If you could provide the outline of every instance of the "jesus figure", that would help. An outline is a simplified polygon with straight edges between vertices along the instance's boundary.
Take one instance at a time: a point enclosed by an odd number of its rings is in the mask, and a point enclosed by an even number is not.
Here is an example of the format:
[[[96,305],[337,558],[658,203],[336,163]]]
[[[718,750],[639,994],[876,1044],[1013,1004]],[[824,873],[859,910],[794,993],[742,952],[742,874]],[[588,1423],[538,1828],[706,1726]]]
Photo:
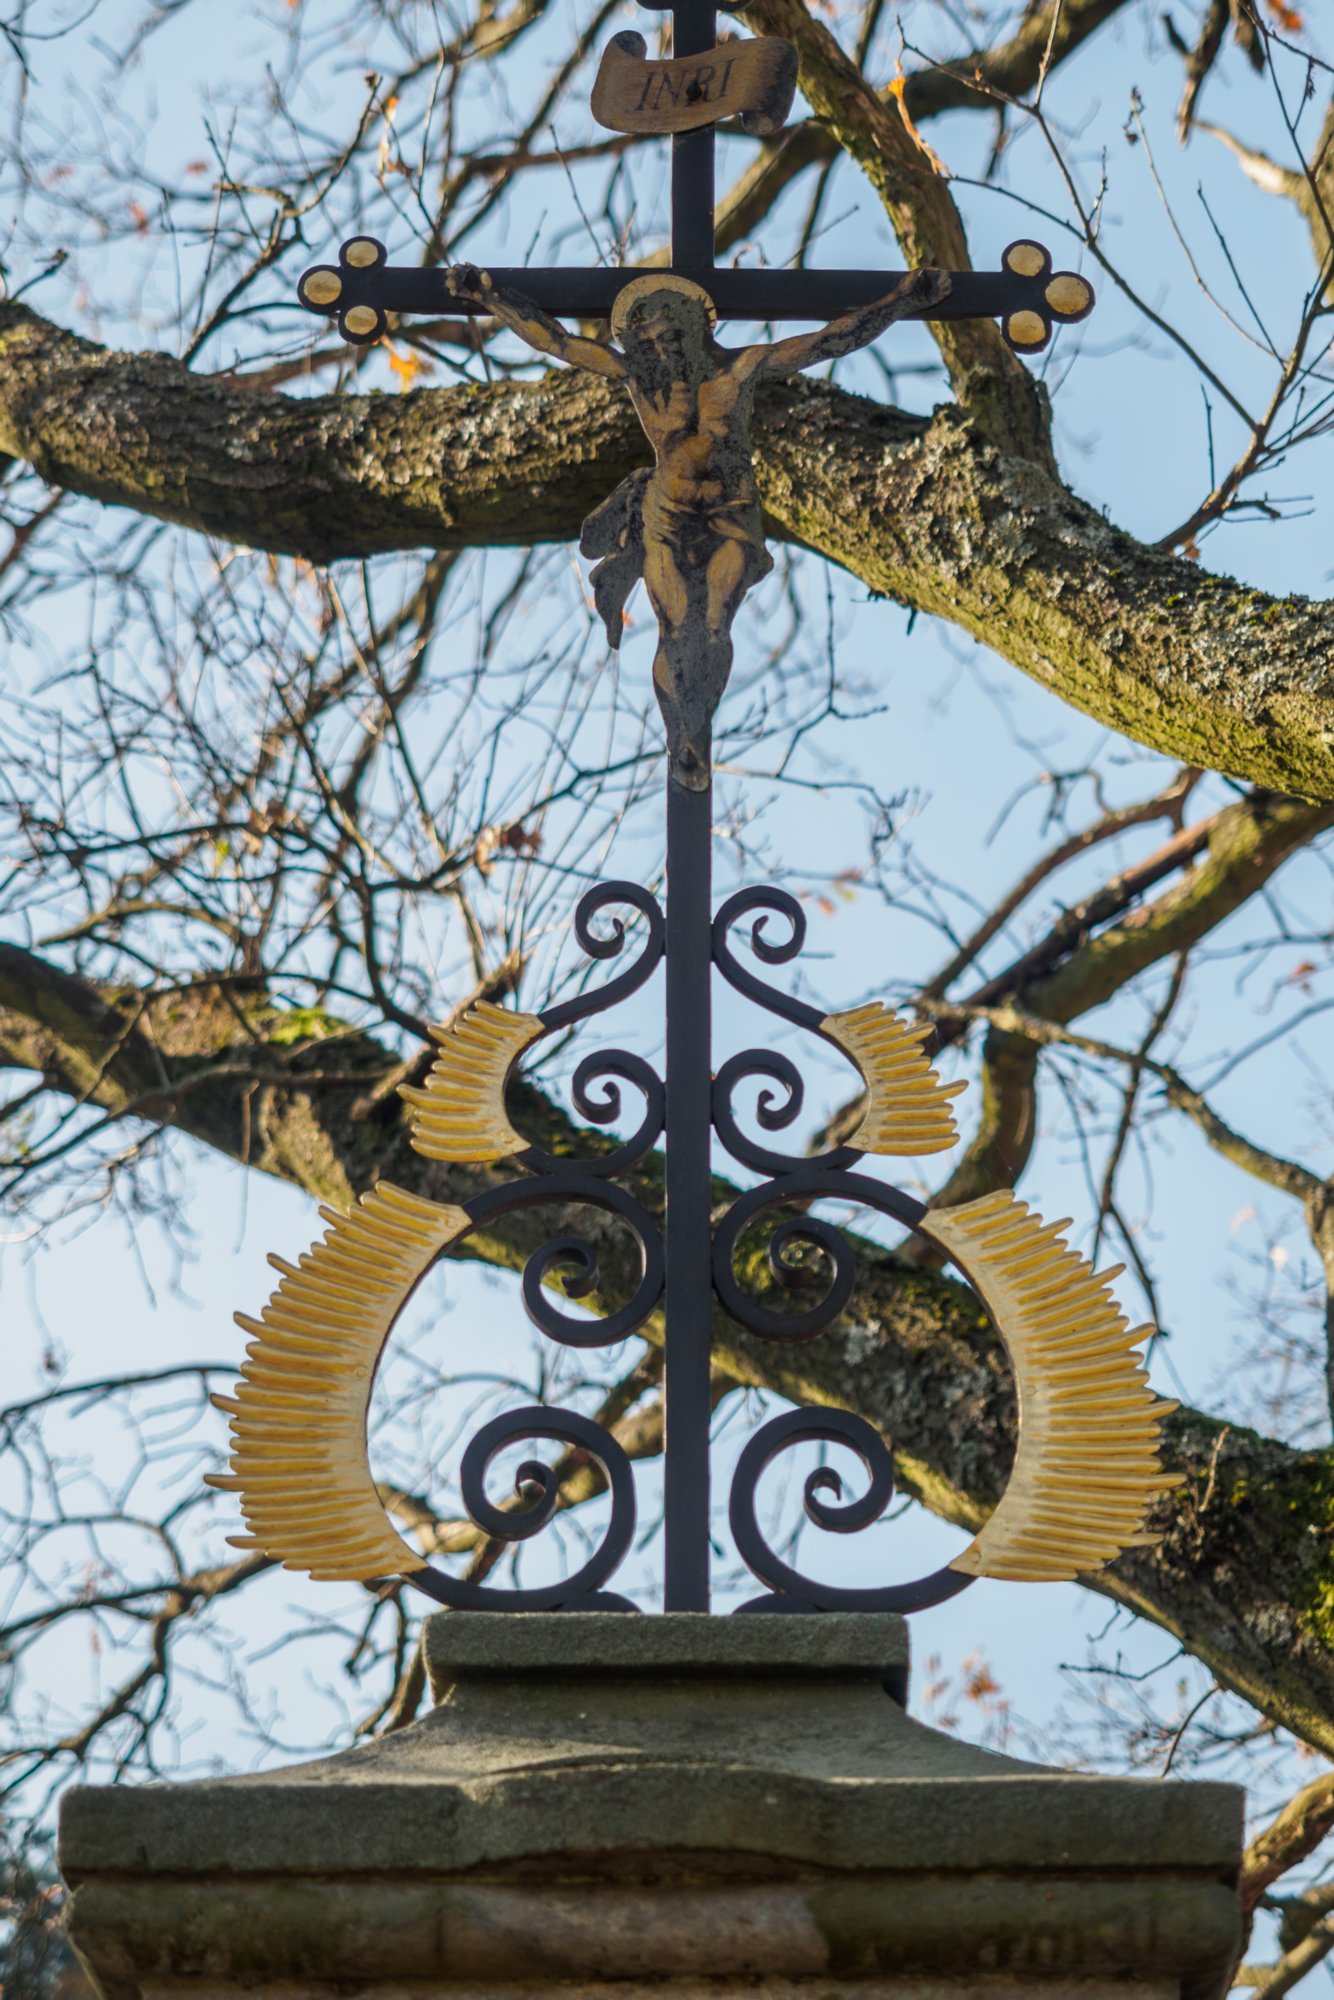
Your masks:
[[[620,643],[624,603],[641,574],[659,623],[654,681],[666,724],[671,776],[696,790],[709,783],[711,718],[726,684],[732,660],[731,625],[743,597],[773,566],[765,545],[750,435],[756,385],[764,378],[782,377],[852,352],[873,340],[894,321],[937,305],[949,290],[949,274],[929,268],[907,273],[880,299],[836,318],[817,331],[732,349],[716,343],[714,303],[700,285],[672,275],[641,275],[618,293],[611,316],[612,342],[574,334],[520,294],[494,289],[487,274],[465,264],[446,274],[451,291],[482,307],[535,349],[591,373],[623,382],[655,454],[654,466],[632,473],[584,523],[580,550],[597,563],[591,575],[595,602],[613,649]]]

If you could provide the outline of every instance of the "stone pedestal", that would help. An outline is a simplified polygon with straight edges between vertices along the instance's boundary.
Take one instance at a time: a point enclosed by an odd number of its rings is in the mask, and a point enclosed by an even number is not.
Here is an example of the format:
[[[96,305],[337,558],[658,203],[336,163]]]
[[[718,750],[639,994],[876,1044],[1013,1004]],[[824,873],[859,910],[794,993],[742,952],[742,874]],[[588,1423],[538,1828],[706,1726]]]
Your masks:
[[[536,2000],[557,1990],[657,2000],[995,2000],[1027,1993],[1062,2000],[1205,2000],[1221,1992],[1240,1937],[1234,1882],[1240,1856],[1242,1794],[1233,1786],[1065,1775],[974,1749],[908,1719],[900,1705],[908,1658],[904,1625],[890,1616],[638,1617],[612,1614],[439,1615],[423,1641],[437,1706],[431,1716],[393,1736],[295,1769],[174,1786],[81,1789],[67,1798],[60,1840],[75,1942],[109,2000],[333,2000]]]

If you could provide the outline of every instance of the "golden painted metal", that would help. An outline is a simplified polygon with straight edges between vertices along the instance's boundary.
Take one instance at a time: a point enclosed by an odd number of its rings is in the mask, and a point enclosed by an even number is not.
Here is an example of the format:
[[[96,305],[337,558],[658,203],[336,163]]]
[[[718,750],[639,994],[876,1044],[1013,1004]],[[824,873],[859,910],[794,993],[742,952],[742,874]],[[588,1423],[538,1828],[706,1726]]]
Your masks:
[[[1023,240],[1010,246],[1005,253],[1004,262],[1007,269],[1020,276],[1027,277],[1039,277],[1049,264],[1049,258],[1043,247],[1031,241]]]
[[[707,127],[736,116],[744,130],[755,136],[771,136],[783,128],[792,105],[798,70],[797,50],[791,43],[777,38],[729,41],[700,53],[656,60],[648,59],[645,37],[628,29],[614,35],[603,52],[590,100],[591,115],[603,128],[626,133],[674,134]]]
[[[1048,305],[1056,316],[1072,319],[1083,316],[1090,311],[1094,302],[1092,288],[1083,278],[1071,273],[1058,273],[1046,286],[1044,296]]]
[[[702,303],[708,315],[710,328],[716,327],[717,317],[712,298],[702,286],[690,280],[672,276],[650,274],[632,281],[620,290],[613,305],[609,327],[616,340],[623,336],[633,308],[641,301],[661,292],[670,292]]]
[[[235,1398],[213,1394],[212,1403],[229,1415],[233,1442],[230,1475],[208,1475],[208,1485],[238,1494],[248,1534],[227,1538],[234,1547],[255,1551],[322,1581],[358,1581],[420,1569],[423,1559],[393,1528],[378,1497],[366,1453],[367,1416],[378,1360],[396,1318],[428,1266],[470,1225],[463,1209],[435,1203],[382,1181],[347,1214],[320,1209],[329,1229],[296,1266],[271,1256],[282,1278],[258,1320],[237,1313],[237,1323],[252,1336]]]
[[[958,1130],[950,1101],[968,1088],[964,1081],[944,1085],[922,1051],[922,1044],[933,1032],[930,1024],[910,1024],[883,1003],[876,1002],[823,1018],[820,1029],[854,1061],[867,1086],[867,1105],[847,1143],[863,1151],[896,1156],[920,1156],[944,1151],[957,1142]]]
[[[336,272],[328,269],[315,269],[304,277],[301,284],[301,295],[304,303],[314,308],[326,308],[337,303],[343,293],[342,281]]]
[[[523,1151],[527,1143],[508,1121],[504,1105],[505,1082],[516,1060],[544,1032],[541,1018],[478,1001],[449,1028],[432,1028],[431,1034],[441,1047],[424,1087],[404,1086],[399,1093],[412,1110],[412,1145],[427,1158],[457,1163],[490,1163]]]
[[[1050,329],[1038,313],[1028,310],[1022,310],[1011,315],[1005,323],[1004,330],[1009,341],[1017,348],[1039,347],[1046,343]]]
[[[1010,1480],[992,1516],[951,1568],[973,1575],[1028,1581],[1066,1580],[1103,1568],[1127,1548],[1151,1546],[1160,1538],[1142,1526],[1149,1507],[1182,1477],[1164,1472],[1158,1454],[1160,1425],[1177,1406],[1153,1393],[1135,1350],[1155,1330],[1148,1326],[1131,1329],[1109,1292],[1122,1266],[1097,1274],[1087,1260],[1065,1245],[1066,1221],[1048,1225],[1010,1190],[953,1209],[931,1210],[919,1228],[957,1262],[982,1297],[1000,1333],[1013,1367],[1019,1403],[1019,1440]]]

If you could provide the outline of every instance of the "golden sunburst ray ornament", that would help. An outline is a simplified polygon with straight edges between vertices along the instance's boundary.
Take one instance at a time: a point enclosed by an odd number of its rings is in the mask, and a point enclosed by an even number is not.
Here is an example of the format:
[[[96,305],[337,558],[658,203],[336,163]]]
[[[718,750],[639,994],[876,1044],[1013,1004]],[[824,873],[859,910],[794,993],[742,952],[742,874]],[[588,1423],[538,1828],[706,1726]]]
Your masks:
[[[504,1110],[505,1081],[519,1058],[545,1032],[541,1017],[511,1011],[483,1000],[468,1008],[452,1026],[430,1029],[440,1049],[424,1086],[403,1086],[398,1094],[412,1109],[412,1142],[416,1150],[428,1158],[453,1163],[491,1163],[521,1152],[526,1143],[512,1126]]]
[[[239,1494],[248,1533],[228,1540],[322,1580],[361,1580],[420,1568],[421,1559],[392,1527],[378,1496],[367,1457],[366,1424],[375,1373],[391,1328],[423,1273],[470,1225],[467,1213],[381,1182],[347,1214],[322,1208],[327,1233],[294,1266],[275,1256],[269,1259],[283,1276],[258,1320],[238,1313],[237,1323],[253,1337],[235,1396],[210,1398],[229,1417],[233,1443],[230,1476],[208,1475],[207,1484]]]
[[[1014,1373],[1021,1422],[1015,1463],[999,1505],[968,1547],[947,1566],[960,1577],[1052,1582],[1095,1572],[1128,1548],[1150,1546],[1145,1514],[1177,1478],[1163,1472],[1158,1451],[1161,1422],[1177,1406],[1154,1395],[1136,1350],[1154,1329],[1130,1328],[1109,1290],[1121,1266],[1099,1274],[1065,1242],[1066,1223],[1047,1224],[1016,1195],[1005,1190],[955,1208],[925,1211],[916,1225],[968,1278],[1000,1334]],[[325,1209],[326,1235],[294,1266],[272,1257],[282,1279],[258,1320],[236,1315],[253,1339],[235,1396],[212,1399],[230,1417],[233,1445],[231,1476],[210,1476],[210,1485],[239,1494],[248,1534],[230,1539],[321,1580],[364,1581],[387,1574],[423,1575],[422,1559],[393,1527],[379,1499],[367,1458],[366,1423],[375,1373],[395,1321],[426,1270],[472,1226],[470,1212],[381,1183],[346,1215]],[[503,1088],[518,1056],[544,1033],[544,1019],[491,1007],[470,1009],[453,1028],[436,1032],[441,1050],[425,1087],[407,1089],[414,1147],[428,1157],[488,1161],[522,1151],[525,1142],[504,1117]],[[954,1136],[952,1101],[965,1085],[943,1086],[921,1049],[927,1033],[877,1003],[821,1019],[821,1031],[853,1057],[867,1082],[868,1102],[856,1138],[899,1153],[936,1150]]]
[[[881,1001],[823,1018],[820,1030],[854,1062],[866,1084],[867,1104],[847,1142],[856,1149],[891,1156],[923,1156],[949,1149],[959,1137],[951,1102],[967,1088],[965,1081],[944,1085],[921,1047],[935,1032],[930,1024],[910,1024]]]
[[[1019,1441],[1009,1481],[995,1512],[951,1567],[980,1576],[1016,1580],[1062,1580],[1100,1570],[1128,1548],[1151,1546],[1161,1537],[1144,1531],[1145,1516],[1159,1496],[1181,1479],[1163,1471],[1159,1455],[1161,1424],[1179,1406],[1154,1394],[1136,1350],[1156,1332],[1150,1324],[1131,1329],[1109,1291],[1122,1266],[1099,1273],[1064,1242],[1065,1221],[1049,1225],[1009,1190],[954,1208],[931,1210],[919,1228],[969,1276],[1000,1334],[1014,1371],[1019,1408]]]

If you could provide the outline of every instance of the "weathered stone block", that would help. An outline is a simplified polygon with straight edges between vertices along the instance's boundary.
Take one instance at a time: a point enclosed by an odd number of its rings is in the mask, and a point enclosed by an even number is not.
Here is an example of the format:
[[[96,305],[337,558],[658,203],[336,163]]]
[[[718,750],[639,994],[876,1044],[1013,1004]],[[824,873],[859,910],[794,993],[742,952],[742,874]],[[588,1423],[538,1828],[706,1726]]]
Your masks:
[[[1237,1947],[1241,1793],[1233,1786],[1083,1777],[991,1755],[912,1722],[885,1687],[901,1689],[908,1649],[901,1620],[876,1616],[738,1618],[449,1614],[428,1621],[424,1644],[437,1709],[398,1735],[285,1771],[178,1786],[80,1789],[67,1799],[60,1841],[76,1943],[109,2000],[228,2000],[256,1992],[290,2000],[526,1999],[560,1986],[632,2000],[651,1991],[689,2000],[742,1992],[763,2000],[994,2000],[1029,1992],[1054,2000],[1206,2000],[1221,1991]]]

